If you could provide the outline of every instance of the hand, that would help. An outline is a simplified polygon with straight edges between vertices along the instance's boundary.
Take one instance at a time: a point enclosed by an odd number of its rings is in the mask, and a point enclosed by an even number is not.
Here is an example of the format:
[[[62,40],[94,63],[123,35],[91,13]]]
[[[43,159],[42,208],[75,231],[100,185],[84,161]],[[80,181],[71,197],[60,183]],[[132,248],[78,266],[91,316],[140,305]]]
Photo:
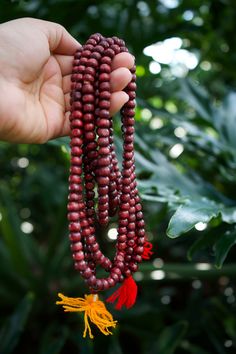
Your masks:
[[[11,142],[24,143],[43,143],[51,139],[61,136],[69,135],[70,83],[70,76],[74,52],[80,45],[61,25],[51,22],[29,18],[22,18],[0,24],[0,139]],[[131,81],[131,74],[129,70],[134,64],[133,57],[127,53],[120,53],[114,57],[112,64],[111,83],[112,90],[110,115],[116,113],[128,99],[128,95],[121,90]]]

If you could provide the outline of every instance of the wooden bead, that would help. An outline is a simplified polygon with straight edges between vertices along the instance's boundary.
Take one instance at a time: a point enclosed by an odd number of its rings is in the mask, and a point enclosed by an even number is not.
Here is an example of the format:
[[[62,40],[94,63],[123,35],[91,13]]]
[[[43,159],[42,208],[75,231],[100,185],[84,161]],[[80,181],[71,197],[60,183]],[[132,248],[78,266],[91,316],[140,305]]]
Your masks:
[[[108,56],[103,56],[101,59],[101,63],[104,64],[106,64],[111,65],[112,59]]]
[[[78,252],[73,253],[73,256],[74,260],[79,261],[85,260],[84,259],[84,253],[82,251],[78,251]]]
[[[83,246],[82,243],[83,242],[75,242],[71,244],[71,250],[74,252],[82,251]],[[82,253],[83,255],[83,252]]]
[[[76,243],[80,241],[81,239],[81,233],[79,232],[71,232],[69,236],[69,238],[72,244],[70,245],[73,245],[73,243]]]

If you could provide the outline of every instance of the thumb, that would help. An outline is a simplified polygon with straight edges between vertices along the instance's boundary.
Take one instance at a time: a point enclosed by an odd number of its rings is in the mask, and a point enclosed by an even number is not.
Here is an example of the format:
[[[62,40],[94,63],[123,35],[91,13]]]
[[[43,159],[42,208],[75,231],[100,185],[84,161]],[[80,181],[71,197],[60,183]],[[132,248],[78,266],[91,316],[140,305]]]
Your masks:
[[[54,23],[49,23],[53,25],[50,29],[49,34],[49,38],[48,36],[50,50],[55,54],[68,55],[74,55],[75,52],[80,46],[81,48],[81,44],[71,35],[69,33],[64,27],[58,24]]]
[[[68,31],[61,25],[60,24],[48,21],[35,19],[30,19],[32,20],[36,22],[37,22],[37,24],[46,35],[48,40],[49,46],[50,51],[54,53],[54,54],[69,55],[74,55],[75,51],[82,45],[71,35],[70,35]]]

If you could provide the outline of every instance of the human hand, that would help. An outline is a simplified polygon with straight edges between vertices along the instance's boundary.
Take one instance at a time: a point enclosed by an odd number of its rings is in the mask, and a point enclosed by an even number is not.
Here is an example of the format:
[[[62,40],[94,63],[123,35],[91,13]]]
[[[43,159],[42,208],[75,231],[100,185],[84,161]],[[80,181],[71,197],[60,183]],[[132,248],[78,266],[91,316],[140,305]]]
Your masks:
[[[70,129],[69,125],[70,103],[70,77],[74,52],[80,45],[61,25],[51,22],[30,18],[22,18],[0,24],[0,139],[11,142],[24,143],[43,143],[51,139],[62,136],[69,135]],[[131,74],[129,70],[134,64],[134,58],[129,53],[120,53],[113,58],[111,78],[111,88],[112,89],[110,115],[118,111],[128,99],[128,95],[122,90],[131,81]]]

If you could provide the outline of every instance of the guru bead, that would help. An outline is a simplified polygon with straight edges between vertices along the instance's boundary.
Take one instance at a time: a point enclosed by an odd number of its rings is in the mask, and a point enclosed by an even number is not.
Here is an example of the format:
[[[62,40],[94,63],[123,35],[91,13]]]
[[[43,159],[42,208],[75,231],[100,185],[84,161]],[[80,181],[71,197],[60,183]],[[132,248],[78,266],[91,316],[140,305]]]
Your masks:
[[[134,162],[134,124],[136,88],[135,66],[131,69],[132,79],[124,90],[129,95],[129,100],[123,107],[121,111],[121,130],[123,138],[123,152],[122,171],[119,170],[118,161],[116,156],[113,135],[113,121],[109,114],[111,95],[110,82],[111,66],[112,60],[116,54],[128,51],[123,40],[116,37],[106,38],[97,32],[75,53],[71,79],[71,113],[70,117],[71,135],[71,164],[69,182],[69,192],[68,215],[71,247],[75,268],[85,280],[92,292],[96,292],[110,288],[121,282],[138,269],[138,265],[142,260],[142,255],[145,238],[145,226],[140,199],[138,195]],[[95,232],[97,221],[101,225],[107,225],[110,216],[117,214],[118,218],[116,252],[113,260],[108,259],[101,251]],[[96,271],[97,266],[102,267],[108,274],[106,278],[97,278]],[[95,190],[97,194],[97,200],[95,200]]]

